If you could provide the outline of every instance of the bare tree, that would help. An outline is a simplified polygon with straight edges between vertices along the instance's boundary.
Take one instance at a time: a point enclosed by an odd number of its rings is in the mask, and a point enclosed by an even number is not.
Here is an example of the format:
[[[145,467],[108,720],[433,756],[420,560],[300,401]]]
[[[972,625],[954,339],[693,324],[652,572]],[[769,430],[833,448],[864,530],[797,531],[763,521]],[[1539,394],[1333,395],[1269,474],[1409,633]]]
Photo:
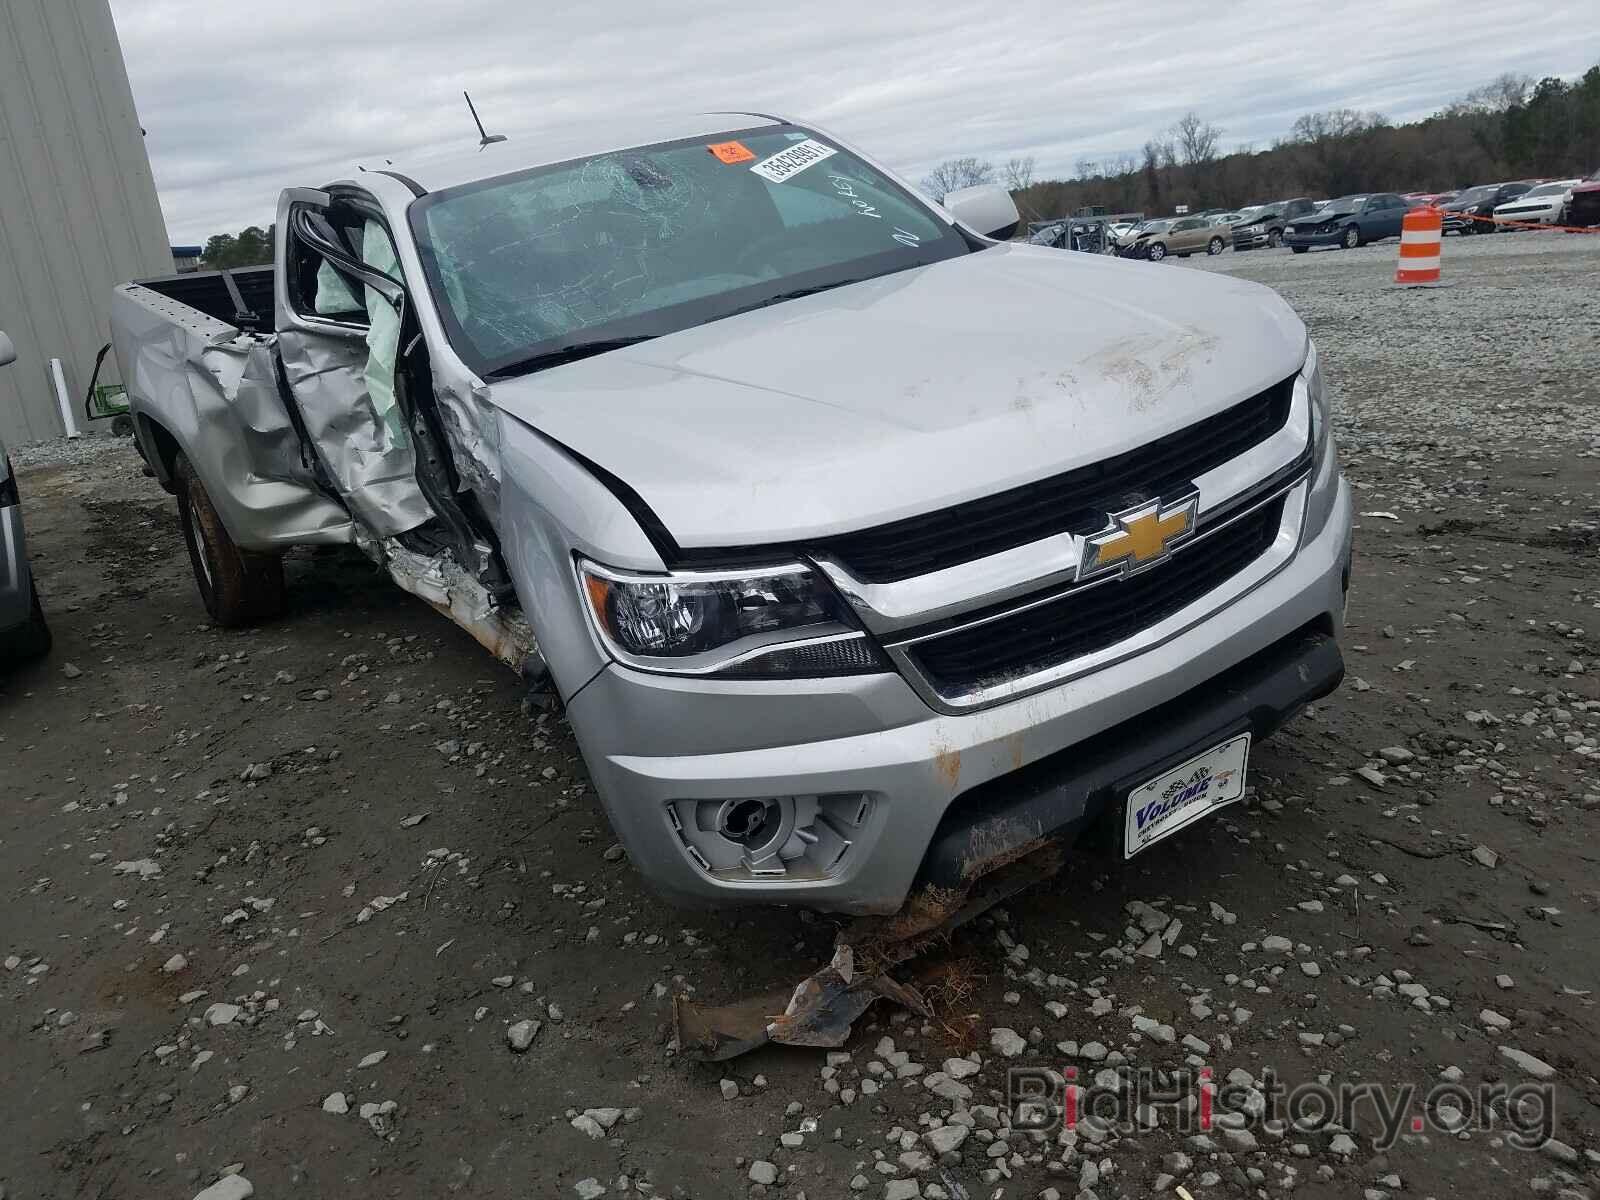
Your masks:
[[[924,191],[938,202],[951,192],[967,187],[992,182],[994,178],[994,168],[989,162],[971,156],[947,160],[939,164],[923,181]]]
[[[1296,149],[1302,174],[1327,196],[1384,186],[1379,142],[1374,135],[1387,126],[1386,120],[1379,114],[1348,109],[1337,109],[1301,115],[1292,128],[1290,142]]]
[[[1031,155],[1010,158],[1004,165],[1003,176],[1006,188],[1013,193],[1026,190],[1033,184],[1035,165],[1035,158]]]
[[[1155,138],[1144,143],[1142,169],[1144,177],[1145,199],[1145,207],[1151,211],[1158,211],[1162,206],[1162,198],[1163,192],[1161,170],[1163,162],[1163,148]]]
[[[1203,120],[1197,113],[1191,110],[1182,117],[1172,128],[1171,137],[1184,164],[1191,167],[1208,165],[1217,158],[1222,132],[1220,128]]]
[[[1306,114],[1298,118],[1291,129],[1290,142],[1305,144],[1345,138],[1362,134],[1386,124],[1385,118],[1380,114],[1349,109],[1336,109]]]
[[[1446,115],[1458,116],[1472,113],[1498,114],[1525,103],[1534,86],[1534,79],[1528,75],[1519,75],[1508,72],[1485,84],[1468,92],[1460,99],[1447,106],[1444,111]]]

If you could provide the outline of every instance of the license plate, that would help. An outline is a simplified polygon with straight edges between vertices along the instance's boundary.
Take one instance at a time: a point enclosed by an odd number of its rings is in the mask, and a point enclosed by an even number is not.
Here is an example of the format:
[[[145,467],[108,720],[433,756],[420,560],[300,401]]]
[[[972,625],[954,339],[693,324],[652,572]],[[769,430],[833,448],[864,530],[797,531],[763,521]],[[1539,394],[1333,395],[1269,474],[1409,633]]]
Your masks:
[[[1211,813],[1242,798],[1252,734],[1245,732],[1197,756],[1132,790],[1127,800],[1125,834],[1125,859]]]

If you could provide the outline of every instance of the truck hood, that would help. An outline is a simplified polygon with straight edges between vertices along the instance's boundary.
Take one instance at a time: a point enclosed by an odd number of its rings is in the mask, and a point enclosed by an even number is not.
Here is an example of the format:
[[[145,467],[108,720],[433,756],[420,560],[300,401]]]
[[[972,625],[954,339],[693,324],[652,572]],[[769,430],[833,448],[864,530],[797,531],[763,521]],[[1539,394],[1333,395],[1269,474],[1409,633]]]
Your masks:
[[[485,395],[499,409],[624,481],[641,497],[681,548],[732,547],[797,542],[885,523],[1030,482],[1125,451],[1205,417],[1281,381],[1301,366],[1307,335],[1291,308],[1270,289],[1223,275],[1010,244],[757,310],[530,375],[492,383]]]

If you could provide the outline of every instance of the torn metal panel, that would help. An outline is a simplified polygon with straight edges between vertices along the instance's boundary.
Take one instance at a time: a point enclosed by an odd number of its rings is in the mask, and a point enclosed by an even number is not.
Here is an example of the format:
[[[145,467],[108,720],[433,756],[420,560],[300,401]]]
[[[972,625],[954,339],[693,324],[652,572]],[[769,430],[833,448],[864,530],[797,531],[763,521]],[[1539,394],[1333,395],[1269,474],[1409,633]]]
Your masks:
[[[724,1061],[770,1042],[797,1046],[834,1047],[845,1045],[854,1022],[876,1000],[884,997],[925,1017],[933,1016],[931,1005],[916,989],[889,974],[944,940],[949,934],[1022,890],[1055,874],[1063,864],[1063,852],[1057,844],[1038,843],[1027,855],[993,866],[989,874],[958,889],[925,886],[893,917],[860,919],[839,933],[832,959],[788,993],[767,994],[724,1006],[699,1005],[680,995],[674,999],[674,1028],[681,1051],[701,1061]]]
[[[501,456],[498,409],[489,401],[489,389],[461,366],[441,366],[436,363],[433,373],[435,408],[449,444],[449,448],[461,485],[476,497],[489,521],[498,528],[500,510]]]
[[[116,355],[124,379],[142,415],[170,434],[193,464],[234,540],[244,549],[265,550],[296,544],[341,544],[353,539],[349,513],[317,487],[313,465],[306,457],[278,390],[272,337],[248,335],[147,288],[127,284],[114,292],[112,329]]]
[[[416,483],[414,455],[409,440],[395,440],[374,406],[366,382],[369,351],[363,338],[290,329],[278,334],[279,348],[287,378],[319,456],[352,514],[377,536],[386,537],[414,529],[434,516]]]
[[[414,552],[392,541],[382,547],[390,576],[404,589],[423,600],[471,634],[489,652],[512,669],[531,678],[543,673],[544,662],[528,622],[519,609],[498,606],[474,576],[446,555],[432,557]]]

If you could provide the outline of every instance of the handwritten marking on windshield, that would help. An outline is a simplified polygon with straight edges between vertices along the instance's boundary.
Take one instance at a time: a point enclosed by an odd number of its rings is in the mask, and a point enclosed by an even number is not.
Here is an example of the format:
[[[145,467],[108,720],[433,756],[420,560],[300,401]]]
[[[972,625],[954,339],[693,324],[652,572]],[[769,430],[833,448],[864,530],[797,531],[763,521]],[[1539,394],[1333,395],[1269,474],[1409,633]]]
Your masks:
[[[832,175],[829,179],[836,191],[841,197],[850,199],[855,211],[861,215],[881,220],[882,216],[873,205],[860,198],[851,181],[844,176]]]

